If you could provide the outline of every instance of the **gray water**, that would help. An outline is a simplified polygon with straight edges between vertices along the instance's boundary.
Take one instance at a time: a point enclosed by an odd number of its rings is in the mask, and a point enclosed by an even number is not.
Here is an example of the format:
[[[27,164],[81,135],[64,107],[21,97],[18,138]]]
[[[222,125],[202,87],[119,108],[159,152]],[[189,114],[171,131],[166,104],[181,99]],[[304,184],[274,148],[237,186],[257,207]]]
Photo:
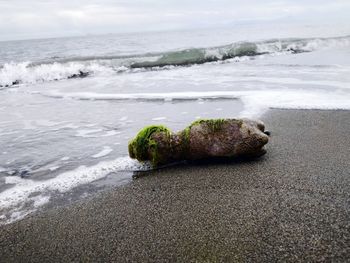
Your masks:
[[[175,131],[183,128],[193,121],[202,118],[247,117],[259,118],[268,108],[336,109],[350,109],[350,32],[343,28],[309,27],[280,27],[262,28],[256,25],[228,29],[94,36],[71,38],[0,42],[0,223],[8,223],[23,217],[45,205],[62,204],[88,196],[106,187],[120,185],[130,181],[134,171],[149,169],[149,166],[128,158],[127,143],[143,126],[150,124],[165,124]]]

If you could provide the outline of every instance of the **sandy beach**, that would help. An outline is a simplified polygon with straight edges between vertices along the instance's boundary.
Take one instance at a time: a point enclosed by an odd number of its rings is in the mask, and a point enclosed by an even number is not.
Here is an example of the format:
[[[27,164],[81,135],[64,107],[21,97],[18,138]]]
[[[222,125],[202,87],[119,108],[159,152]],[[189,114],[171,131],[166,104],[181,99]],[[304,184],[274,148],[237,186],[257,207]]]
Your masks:
[[[123,262],[263,262],[330,261],[347,261],[350,254],[350,164],[349,160],[350,138],[350,111],[271,110],[262,117],[272,137],[267,147],[267,154],[257,161],[177,166],[137,175],[131,183],[69,206],[52,209],[0,228],[0,262],[62,262],[75,261],[104,262],[108,261]]]

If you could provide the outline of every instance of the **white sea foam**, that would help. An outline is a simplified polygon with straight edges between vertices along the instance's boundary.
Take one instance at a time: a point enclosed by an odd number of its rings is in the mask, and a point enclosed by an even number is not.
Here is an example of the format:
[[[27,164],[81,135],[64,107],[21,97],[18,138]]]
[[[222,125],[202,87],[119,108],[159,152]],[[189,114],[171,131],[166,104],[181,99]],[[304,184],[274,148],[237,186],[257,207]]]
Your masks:
[[[48,203],[49,203],[50,199],[50,196],[47,196],[40,195],[36,196],[30,199],[34,202],[33,204],[34,208],[38,208]]]
[[[19,206],[11,208],[5,216],[5,214],[0,217],[0,225],[5,224],[9,224],[22,219],[28,215],[34,212],[39,208],[43,206],[48,203],[49,203],[50,199],[50,196],[44,195],[39,194],[39,195],[34,196],[27,199],[27,203],[32,203],[32,206],[27,206],[26,208],[25,204],[20,204]]]
[[[39,82],[44,82],[49,81],[66,79],[73,76],[74,74],[78,75],[82,72],[91,74],[96,73],[103,73],[105,74],[113,71],[112,69],[104,66],[96,62],[84,63],[78,62],[60,63],[44,64],[33,66],[30,65],[30,62],[23,62],[21,63],[7,63],[2,66],[4,67],[0,69],[0,86],[4,86],[8,85],[11,86],[14,82],[18,81],[20,83],[29,83],[33,84]]]
[[[52,166],[54,167],[49,167],[49,169],[50,171],[54,171],[60,168],[60,166]]]
[[[104,134],[100,136],[102,137],[108,137],[116,135],[122,133],[120,131],[110,130],[111,131],[108,131]]]
[[[107,94],[87,92],[73,93],[48,92],[42,93],[46,96],[57,98],[69,98],[85,100],[85,99],[106,100],[165,100],[169,99],[176,100],[218,99],[239,99],[243,101],[245,109],[242,115],[251,117],[259,115],[269,108],[305,109],[350,109],[348,94],[340,91],[300,90],[283,89],[275,90],[270,90],[263,89],[259,90],[239,91],[212,91],[156,93],[140,93],[118,94]]]
[[[36,209],[15,209],[9,216],[9,217],[4,216],[4,217],[2,220],[0,217],[0,225],[5,224],[9,224],[22,219],[29,215],[30,214],[36,211],[34,210]]]
[[[111,161],[105,161],[89,167],[83,166],[71,171],[65,172],[49,180],[38,181],[29,179],[25,179],[15,176],[9,176],[5,177],[5,184],[12,184],[16,185],[0,193],[0,209],[2,209],[16,205],[25,202],[29,195],[38,192],[43,193],[56,191],[63,193],[68,191],[82,184],[85,184],[102,178],[110,173],[125,170],[131,171],[136,170],[144,170],[149,169],[149,165],[140,163],[127,157],[121,157]]]
[[[332,49],[336,49],[350,46],[350,39],[347,35],[346,37],[326,38],[302,39],[284,39],[273,41],[264,41],[257,44],[257,48],[259,53],[269,52],[268,53],[288,51],[292,50],[300,52],[309,52],[317,50]]]
[[[350,105],[348,96],[343,94],[344,93],[314,91],[286,90],[271,90],[269,91],[260,91],[242,92],[240,98],[244,104],[244,111],[240,115],[243,117],[252,117],[259,116],[265,112],[268,108],[293,109],[329,109],[333,110],[338,109],[350,109]]]
[[[156,117],[151,119],[154,121],[156,121],[168,119],[165,117]]]
[[[34,207],[36,208],[46,203],[50,197],[50,193],[56,192],[60,193],[64,193],[80,185],[89,183],[100,179],[113,172],[122,171],[146,170],[151,167],[147,164],[142,164],[127,157],[121,157],[111,161],[105,161],[89,167],[83,166],[71,171],[65,172],[51,179],[39,181],[35,180],[21,178],[16,176],[5,176],[5,185],[13,185],[12,187],[0,193],[0,210],[10,209],[13,213],[18,211],[23,208],[23,205],[29,201],[34,203]],[[32,196],[37,193],[44,195],[46,199],[42,200],[38,195]],[[18,217],[22,218],[22,216],[18,216]]]
[[[80,137],[89,138],[94,137],[98,137],[98,136],[94,134],[99,133],[103,131],[103,129],[83,129],[81,130],[77,130],[77,132],[75,136]]]
[[[107,146],[105,146],[101,151],[97,153],[92,156],[94,158],[100,158],[106,156],[112,152],[114,150],[111,147]]]

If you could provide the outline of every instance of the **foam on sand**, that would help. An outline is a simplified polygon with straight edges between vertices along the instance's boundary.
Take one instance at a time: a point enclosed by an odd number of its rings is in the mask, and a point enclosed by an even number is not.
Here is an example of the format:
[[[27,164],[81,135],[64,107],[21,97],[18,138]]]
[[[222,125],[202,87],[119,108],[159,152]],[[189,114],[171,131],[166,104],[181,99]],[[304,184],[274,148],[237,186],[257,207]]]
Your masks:
[[[29,208],[32,210],[45,204],[49,199],[50,193],[56,192],[61,193],[67,192],[80,185],[89,183],[100,179],[113,172],[123,171],[146,170],[151,167],[146,164],[141,164],[138,162],[127,157],[121,157],[114,160],[101,162],[93,166],[88,167],[82,166],[74,170],[65,172],[51,179],[40,181],[22,178],[15,176],[5,176],[5,185],[13,185],[12,187],[0,193],[0,209],[5,211],[10,210],[11,214],[21,212],[24,205],[29,202],[34,202],[34,208]],[[39,193],[45,196],[45,202],[37,197],[36,193]]]

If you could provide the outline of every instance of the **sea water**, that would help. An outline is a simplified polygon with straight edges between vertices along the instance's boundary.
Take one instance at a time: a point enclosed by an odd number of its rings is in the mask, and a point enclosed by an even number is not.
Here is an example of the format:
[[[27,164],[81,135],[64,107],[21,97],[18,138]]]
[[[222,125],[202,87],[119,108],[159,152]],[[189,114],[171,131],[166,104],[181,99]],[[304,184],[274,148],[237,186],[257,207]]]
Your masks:
[[[134,171],[151,169],[147,163],[140,163],[128,157],[127,143],[143,126],[151,124],[164,124],[175,131],[183,128],[196,119],[207,118],[261,117],[269,108],[298,109],[350,109],[350,28],[317,26],[265,27],[261,25],[242,26],[232,28],[174,32],[141,33],[0,42],[0,223],[5,224],[21,218],[44,206],[66,204],[85,197],[107,187],[130,183]]]

